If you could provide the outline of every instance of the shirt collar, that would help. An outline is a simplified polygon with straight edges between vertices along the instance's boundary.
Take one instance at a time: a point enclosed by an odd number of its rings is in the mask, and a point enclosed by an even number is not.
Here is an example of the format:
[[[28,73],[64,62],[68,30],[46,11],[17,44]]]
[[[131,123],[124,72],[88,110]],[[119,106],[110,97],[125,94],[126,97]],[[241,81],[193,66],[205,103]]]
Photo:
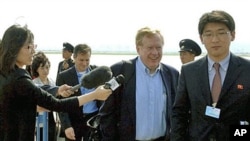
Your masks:
[[[88,67],[85,71],[79,72],[77,70],[77,76],[80,77],[81,77],[90,71],[90,69]]]
[[[158,66],[154,73],[150,74],[150,70],[144,65],[140,57],[138,57],[137,63],[140,69],[144,70],[145,73],[150,75],[154,75],[155,73],[156,75],[157,71],[158,73],[161,68],[161,65],[158,65]]]
[[[224,71],[226,71],[228,67],[230,58],[230,52],[222,61],[218,62],[216,62],[220,64],[220,68]],[[208,70],[211,71],[213,67],[214,62],[215,63],[207,54],[208,64]]]

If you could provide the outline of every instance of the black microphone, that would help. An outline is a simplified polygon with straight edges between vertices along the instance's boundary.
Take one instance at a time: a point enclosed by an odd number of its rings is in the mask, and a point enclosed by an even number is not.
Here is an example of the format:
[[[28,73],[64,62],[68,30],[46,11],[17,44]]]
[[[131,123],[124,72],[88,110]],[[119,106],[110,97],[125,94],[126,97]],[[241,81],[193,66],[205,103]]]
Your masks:
[[[112,78],[111,80],[105,83],[104,88],[107,89],[111,89],[113,91],[117,89],[123,82],[124,84],[124,79],[125,79],[123,75],[121,74],[117,76]]]
[[[99,67],[98,67],[94,69],[85,75],[81,78],[81,83],[72,87],[71,89],[72,91],[76,91],[78,89],[82,86],[88,89],[90,89],[98,87],[100,85],[106,84],[104,83],[108,81],[112,78],[112,72],[110,68],[106,66],[101,66]]]

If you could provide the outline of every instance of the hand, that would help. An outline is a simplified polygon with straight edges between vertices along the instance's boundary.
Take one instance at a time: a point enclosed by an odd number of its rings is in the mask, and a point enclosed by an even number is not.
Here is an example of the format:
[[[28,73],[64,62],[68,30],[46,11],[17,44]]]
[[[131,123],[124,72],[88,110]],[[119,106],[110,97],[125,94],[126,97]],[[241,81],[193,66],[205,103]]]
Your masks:
[[[69,65],[66,60],[63,62],[63,69],[68,69],[69,67]]]
[[[37,104],[37,112],[49,112],[51,111],[47,109],[39,106]]]
[[[75,136],[74,129],[72,127],[68,127],[70,128],[65,129],[65,134],[68,139],[75,140],[76,139]]]
[[[112,94],[112,90],[110,89],[106,89],[105,90],[104,85],[99,86],[96,90],[95,88],[96,95],[96,99],[99,100],[105,100]]]
[[[72,87],[65,84],[63,85],[61,85],[58,90],[58,94],[62,96],[63,97],[68,97],[74,93],[75,92],[71,90]]]

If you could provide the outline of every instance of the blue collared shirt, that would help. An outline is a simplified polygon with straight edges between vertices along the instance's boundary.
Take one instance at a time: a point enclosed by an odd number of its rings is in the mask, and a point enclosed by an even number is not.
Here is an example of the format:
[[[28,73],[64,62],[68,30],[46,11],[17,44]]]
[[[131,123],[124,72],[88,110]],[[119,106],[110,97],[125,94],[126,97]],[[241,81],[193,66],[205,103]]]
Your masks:
[[[96,102],[97,101],[91,101],[83,105],[83,113],[87,114],[90,113],[96,112],[98,109]],[[81,83],[81,78],[85,75],[91,70],[87,69],[86,71],[82,72],[77,72],[77,73],[79,84]],[[80,87],[81,93],[83,95],[92,91],[94,91],[94,87],[93,89],[89,89],[82,87]]]
[[[162,79],[160,72],[160,65],[155,72],[151,74],[149,73],[149,69],[143,64],[140,58],[136,61],[136,140],[148,140],[160,137],[160,136],[164,136],[166,132],[166,97],[166,92]]]

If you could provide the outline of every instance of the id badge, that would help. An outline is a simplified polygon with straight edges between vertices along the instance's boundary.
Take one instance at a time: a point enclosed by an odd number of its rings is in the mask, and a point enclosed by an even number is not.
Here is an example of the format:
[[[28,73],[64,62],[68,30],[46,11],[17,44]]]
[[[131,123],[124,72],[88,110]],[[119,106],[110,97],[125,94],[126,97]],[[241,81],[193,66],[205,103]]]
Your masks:
[[[215,118],[217,118],[218,119],[220,115],[220,109],[218,108],[213,107],[209,106],[206,106],[206,108],[205,115]]]

